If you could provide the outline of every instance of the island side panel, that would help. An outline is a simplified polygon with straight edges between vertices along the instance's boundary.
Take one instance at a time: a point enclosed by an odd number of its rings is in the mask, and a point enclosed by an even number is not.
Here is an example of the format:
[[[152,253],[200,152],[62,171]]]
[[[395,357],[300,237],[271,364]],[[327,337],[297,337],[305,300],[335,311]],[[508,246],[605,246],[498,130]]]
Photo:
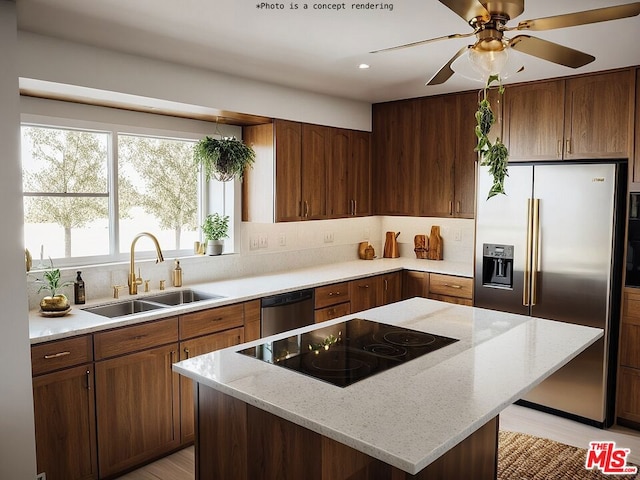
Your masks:
[[[498,416],[492,419],[470,436],[416,475],[412,475],[343,444],[323,436],[201,384],[196,384],[196,480],[205,480],[217,478],[280,480],[388,480],[471,478],[475,480],[495,480],[497,476]]]

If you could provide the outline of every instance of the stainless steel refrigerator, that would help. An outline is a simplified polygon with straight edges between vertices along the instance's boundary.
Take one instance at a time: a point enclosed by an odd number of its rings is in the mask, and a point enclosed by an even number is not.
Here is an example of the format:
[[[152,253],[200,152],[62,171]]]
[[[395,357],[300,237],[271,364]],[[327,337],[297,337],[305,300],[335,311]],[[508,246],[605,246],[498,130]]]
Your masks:
[[[510,164],[505,184],[506,195],[499,195],[487,200],[491,180],[486,167],[479,167],[477,193],[474,305],[480,307],[602,328],[605,336],[536,387],[522,399],[525,404],[602,427],[609,426],[613,420],[614,392],[619,294],[622,266],[621,229],[626,182],[626,164],[622,162],[572,164],[565,163]]]

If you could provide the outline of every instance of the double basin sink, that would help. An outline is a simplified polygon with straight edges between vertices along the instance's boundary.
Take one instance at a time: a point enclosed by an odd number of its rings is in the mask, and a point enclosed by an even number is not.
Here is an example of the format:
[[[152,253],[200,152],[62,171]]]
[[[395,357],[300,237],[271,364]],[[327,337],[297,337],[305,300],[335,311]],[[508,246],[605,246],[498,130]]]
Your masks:
[[[224,298],[223,296],[212,294],[206,294],[189,289],[175,291],[148,296],[141,299],[134,299],[121,301],[99,306],[89,307],[82,309],[88,312],[111,318],[121,317],[154,310],[196,302]]]

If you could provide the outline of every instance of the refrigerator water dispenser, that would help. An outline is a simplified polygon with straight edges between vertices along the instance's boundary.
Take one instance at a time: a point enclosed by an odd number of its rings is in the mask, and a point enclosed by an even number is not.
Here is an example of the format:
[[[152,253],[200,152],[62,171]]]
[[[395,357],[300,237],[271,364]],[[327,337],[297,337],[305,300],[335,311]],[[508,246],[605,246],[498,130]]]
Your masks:
[[[513,259],[514,245],[487,244],[483,244],[483,269],[482,274],[483,282],[483,286],[497,287],[502,288],[513,288]]]

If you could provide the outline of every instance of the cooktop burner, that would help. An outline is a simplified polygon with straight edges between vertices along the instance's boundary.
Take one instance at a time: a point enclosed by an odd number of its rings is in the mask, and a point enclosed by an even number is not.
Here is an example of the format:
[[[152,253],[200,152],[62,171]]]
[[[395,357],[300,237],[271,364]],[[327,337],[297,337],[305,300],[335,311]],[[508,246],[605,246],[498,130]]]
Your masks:
[[[262,344],[239,351],[240,353],[322,380],[340,387],[345,387],[370,376],[431,352],[458,341],[456,339],[363,319],[356,318],[301,334]]]

